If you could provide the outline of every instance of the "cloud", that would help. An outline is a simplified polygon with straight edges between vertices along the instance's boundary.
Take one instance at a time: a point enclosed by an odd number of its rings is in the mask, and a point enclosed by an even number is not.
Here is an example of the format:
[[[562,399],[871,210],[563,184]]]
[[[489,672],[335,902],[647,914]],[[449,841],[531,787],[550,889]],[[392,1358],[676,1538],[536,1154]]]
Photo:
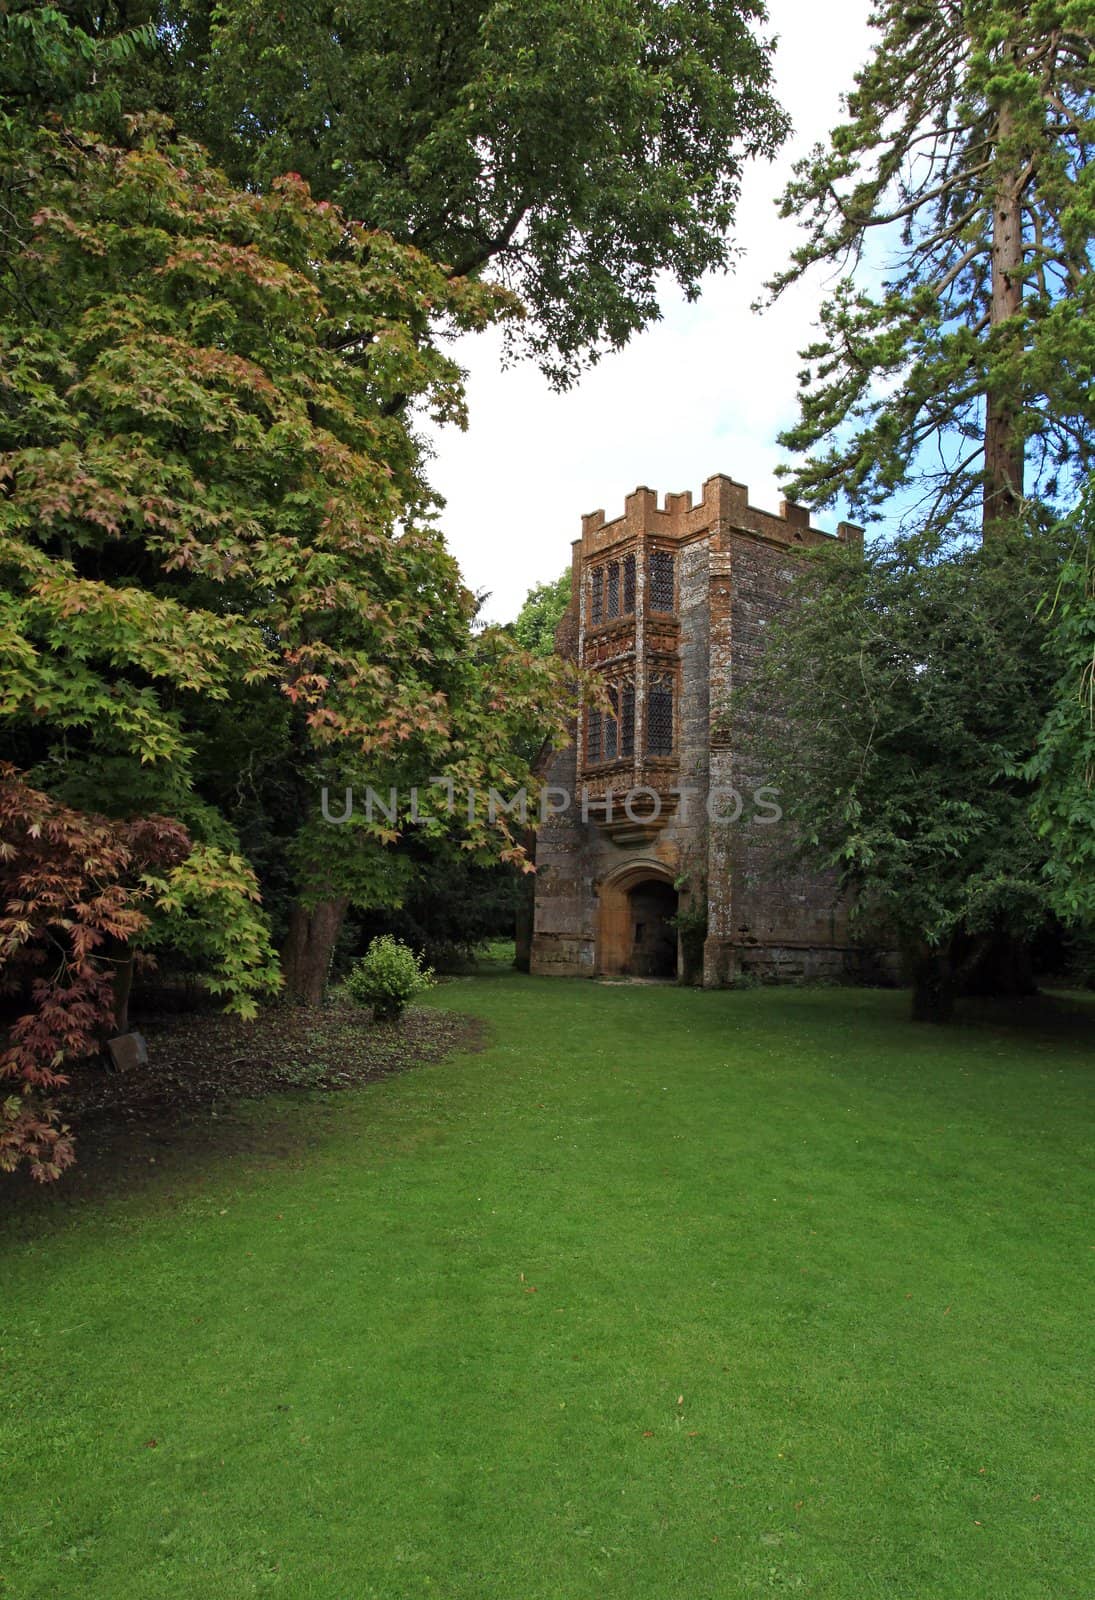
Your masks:
[[[602,507],[610,518],[622,511],[624,496],[641,483],[662,492],[698,488],[713,473],[724,472],[749,485],[753,504],[776,508],[781,492],[773,473],[782,456],[774,435],[795,418],[799,350],[810,340],[821,283],[798,285],[761,316],[750,310],[765,281],[784,264],[798,234],[795,223],[778,219],[775,203],[795,159],[825,137],[840,115],[839,98],[871,48],[867,0],[837,0],[809,9],[794,0],[772,0],[770,28],[780,36],[776,59],[778,93],[793,119],[794,133],[778,163],[754,165],[745,176],[734,242],[744,250],[733,273],[709,279],[699,300],[689,306],[671,280],[666,283],[662,320],[603,361],[567,394],[555,394],[531,362],[503,370],[500,333],[462,337],[452,348],[468,373],[469,429],[432,431],[431,481],[447,501],[441,524],[471,588],[491,594],[484,613],[491,621],[513,618],[531,584],[553,578],[567,566],[582,513]]]

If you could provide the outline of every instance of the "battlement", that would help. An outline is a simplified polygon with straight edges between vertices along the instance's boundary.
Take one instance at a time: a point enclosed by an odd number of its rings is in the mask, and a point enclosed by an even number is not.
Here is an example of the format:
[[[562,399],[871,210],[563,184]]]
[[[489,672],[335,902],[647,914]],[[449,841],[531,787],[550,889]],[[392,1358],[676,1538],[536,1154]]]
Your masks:
[[[642,485],[626,497],[624,513],[608,522],[602,509],[583,515],[580,543],[584,557],[651,535],[678,543],[697,538],[714,530],[743,532],[777,544],[814,543],[833,538],[849,544],[862,543],[862,528],[841,521],[835,535],[811,526],[809,509],[793,502],[782,500],[778,515],[750,505],[747,486],[719,473],[705,480],[699,503],[694,503],[692,492],[666,493],[663,506],[658,505],[658,492]]]

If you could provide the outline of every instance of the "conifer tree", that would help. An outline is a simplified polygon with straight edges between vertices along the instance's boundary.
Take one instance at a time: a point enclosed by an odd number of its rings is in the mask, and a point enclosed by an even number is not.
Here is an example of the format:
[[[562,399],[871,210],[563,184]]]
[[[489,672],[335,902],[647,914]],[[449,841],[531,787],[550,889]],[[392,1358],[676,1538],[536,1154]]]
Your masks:
[[[919,527],[961,529],[1005,521],[1029,497],[1065,498],[1090,459],[1095,361],[1095,304],[1091,276],[1095,185],[1092,104],[1095,9],[1089,0],[944,0],[930,6],[887,0],[872,17],[880,38],[847,99],[848,119],[799,166],[782,200],[782,214],[804,219],[807,239],[769,289],[777,295],[819,263],[841,270],[822,308],[820,337],[803,355],[800,419],[780,441],[807,458],[790,476],[792,493],[819,507],[844,494],[853,511],[869,518],[902,490]]]

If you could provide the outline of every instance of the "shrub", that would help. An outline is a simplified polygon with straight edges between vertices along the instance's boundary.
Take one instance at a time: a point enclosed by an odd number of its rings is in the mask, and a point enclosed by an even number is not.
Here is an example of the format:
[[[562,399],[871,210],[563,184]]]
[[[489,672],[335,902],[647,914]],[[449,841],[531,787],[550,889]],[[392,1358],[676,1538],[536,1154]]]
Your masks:
[[[126,822],[74,810],[31,787],[11,764],[0,762],[0,993],[16,994],[23,1010],[0,1051],[0,1173],[25,1164],[37,1181],[53,1181],[74,1160],[72,1140],[47,1095],[68,1082],[62,1065],[94,1054],[115,1027],[124,1004],[121,977],[132,963],[134,944],[147,928],[154,903],[154,872],[168,873],[185,861],[193,846],[185,830],[170,818],[153,816]]]
[[[708,928],[708,903],[706,897],[679,911],[669,921],[678,933],[683,957],[684,981],[690,984],[703,976],[704,951]]]
[[[435,983],[434,974],[411,949],[390,935],[383,935],[371,940],[365,955],[355,962],[346,979],[346,990],[357,1004],[371,1006],[377,1020],[391,1020],[399,1017],[409,1001]]]

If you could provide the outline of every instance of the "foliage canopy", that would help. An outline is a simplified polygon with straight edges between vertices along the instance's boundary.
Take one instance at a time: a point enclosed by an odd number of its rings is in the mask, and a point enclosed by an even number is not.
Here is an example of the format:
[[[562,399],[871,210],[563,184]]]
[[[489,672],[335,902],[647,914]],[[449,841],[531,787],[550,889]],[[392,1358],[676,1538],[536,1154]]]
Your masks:
[[[555,652],[555,632],[570,603],[571,593],[571,573],[568,569],[555,580],[535,585],[529,590],[513,626],[514,634],[519,644],[535,656],[548,657]]]
[[[658,274],[669,271],[692,297],[704,272],[724,266],[744,160],[774,153],[787,124],[770,91],[770,46],[757,35],[765,13],[759,0],[463,0],[440,6],[429,0],[357,0],[278,8],[257,0],[176,0],[163,13],[164,102],[182,126],[202,140],[237,181],[265,188],[285,170],[300,171],[318,197],[335,200],[354,218],[416,246],[457,277],[491,271],[519,294],[528,316],[515,333],[559,383],[569,380],[589,353],[616,346],[657,316]]]

